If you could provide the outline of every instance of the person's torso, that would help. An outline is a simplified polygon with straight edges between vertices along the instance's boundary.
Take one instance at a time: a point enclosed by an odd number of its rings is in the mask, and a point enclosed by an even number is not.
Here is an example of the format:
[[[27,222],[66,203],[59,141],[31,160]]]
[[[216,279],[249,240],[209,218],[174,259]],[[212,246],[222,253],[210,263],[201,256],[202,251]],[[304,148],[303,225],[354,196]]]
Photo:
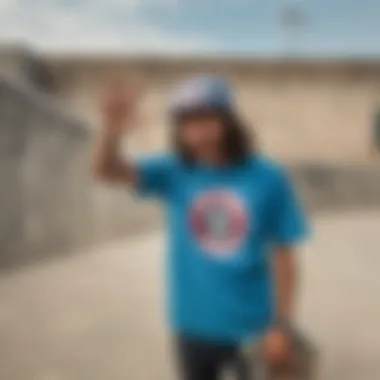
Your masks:
[[[175,324],[181,329],[207,334],[234,339],[246,334],[251,330],[259,329],[268,319],[271,312],[271,293],[268,257],[268,244],[267,233],[271,203],[271,187],[272,183],[270,173],[262,162],[253,160],[242,165],[226,169],[194,168],[186,169],[178,168],[173,180],[171,197],[167,204],[170,250],[169,254],[171,307]]]

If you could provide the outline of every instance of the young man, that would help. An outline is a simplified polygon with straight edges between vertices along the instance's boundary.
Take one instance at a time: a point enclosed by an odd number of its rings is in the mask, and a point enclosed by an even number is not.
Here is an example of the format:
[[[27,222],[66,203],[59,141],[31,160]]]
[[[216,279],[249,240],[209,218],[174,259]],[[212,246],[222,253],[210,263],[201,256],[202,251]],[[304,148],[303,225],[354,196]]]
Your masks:
[[[226,365],[235,364],[243,380],[248,373],[240,365],[241,346],[253,341],[260,341],[265,358],[274,371],[281,371],[292,362],[292,343],[288,327],[292,319],[294,294],[297,274],[295,260],[294,246],[306,233],[304,217],[287,175],[281,167],[259,154],[256,147],[251,148],[247,131],[237,116],[234,101],[228,85],[221,77],[205,76],[189,79],[180,85],[174,93],[171,109],[173,136],[173,153],[157,157],[149,157],[137,162],[124,162],[118,152],[121,136],[130,124],[135,108],[135,99],[120,89],[111,93],[104,107],[102,132],[96,155],[95,170],[98,177],[105,181],[121,183],[133,187],[138,194],[160,197],[165,206],[169,231],[169,311],[171,327],[177,343],[181,378],[185,380],[217,380]]]

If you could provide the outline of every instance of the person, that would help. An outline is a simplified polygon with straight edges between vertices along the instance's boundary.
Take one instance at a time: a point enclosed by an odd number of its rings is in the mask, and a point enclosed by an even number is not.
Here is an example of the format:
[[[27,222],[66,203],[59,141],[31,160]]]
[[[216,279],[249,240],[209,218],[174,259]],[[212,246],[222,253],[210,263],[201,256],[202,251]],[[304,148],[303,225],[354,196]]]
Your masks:
[[[146,157],[135,161],[123,159],[119,152],[121,137],[132,126],[138,101],[127,89],[120,88],[111,90],[103,107],[103,124],[94,162],[95,174],[103,181],[131,186],[140,196],[157,197],[165,207],[169,239],[168,258],[169,320],[178,354],[179,373],[183,380],[219,380],[226,366],[234,364],[241,379],[248,377],[247,363],[241,363],[241,348],[250,342],[259,342],[265,358],[274,372],[280,372],[289,367],[292,359],[292,345],[289,327],[293,319],[295,294],[297,281],[296,244],[307,235],[307,225],[303,211],[291,181],[282,166],[265,156],[250,140],[248,130],[238,116],[234,96],[227,80],[222,77],[211,75],[201,75],[184,80],[173,92],[169,113],[172,124],[172,151],[162,155]]]

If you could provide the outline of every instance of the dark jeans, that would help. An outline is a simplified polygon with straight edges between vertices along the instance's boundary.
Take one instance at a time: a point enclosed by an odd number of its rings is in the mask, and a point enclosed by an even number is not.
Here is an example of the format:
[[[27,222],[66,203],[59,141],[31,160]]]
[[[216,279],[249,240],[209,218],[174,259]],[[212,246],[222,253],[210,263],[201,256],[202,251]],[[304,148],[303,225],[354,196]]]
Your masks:
[[[233,373],[234,380],[249,380],[249,371],[248,366],[241,355],[239,347],[231,345],[226,345],[214,343],[183,337],[178,337],[176,343],[179,371],[181,380],[221,380],[226,370]]]

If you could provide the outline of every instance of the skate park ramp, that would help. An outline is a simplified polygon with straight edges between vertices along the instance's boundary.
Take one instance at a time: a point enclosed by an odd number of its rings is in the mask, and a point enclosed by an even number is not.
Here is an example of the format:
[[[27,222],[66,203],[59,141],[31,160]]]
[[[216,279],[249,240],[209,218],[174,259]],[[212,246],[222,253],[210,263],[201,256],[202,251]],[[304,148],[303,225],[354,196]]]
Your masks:
[[[17,85],[6,78],[0,78],[1,209],[0,218],[0,380],[34,380],[173,379],[170,362],[170,339],[164,327],[163,306],[164,237],[156,207],[135,202],[124,190],[97,188],[90,177],[89,158],[93,137],[86,125],[34,90]],[[377,165],[345,163],[312,165],[303,163],[291,169],[315,224],[315,236],[301,255],[303,274],[302,294],[299,313],[300,323],[309,333],[321,352],[321,380],[377,380],[380,375],[379,365],[380,337],[376,323],[380,318],[378,266],[380,212],[373,211],[380,205],[380,172]],[[115,238],[122,240],[109,244]]]
[[[46,262],[42,265],[30,266],[0,276],[0,378],[6,380],[75,380],[174,379],[170,362],[170,339],[164,327],[163,316],[164,260],[163,255],[164,233],[159,230],[99,247],[92,250]],[[347,212],[320,215],[313,220],[314,237],[300,252],[302,272],[299,318],[300,325],[308,332],[318,345],[321,354],[319,380],[375,380],[380,378],[380,331],[377,324],[380,319],[380,279],[378,272],[380,261],[380,210],[369,212]]]

